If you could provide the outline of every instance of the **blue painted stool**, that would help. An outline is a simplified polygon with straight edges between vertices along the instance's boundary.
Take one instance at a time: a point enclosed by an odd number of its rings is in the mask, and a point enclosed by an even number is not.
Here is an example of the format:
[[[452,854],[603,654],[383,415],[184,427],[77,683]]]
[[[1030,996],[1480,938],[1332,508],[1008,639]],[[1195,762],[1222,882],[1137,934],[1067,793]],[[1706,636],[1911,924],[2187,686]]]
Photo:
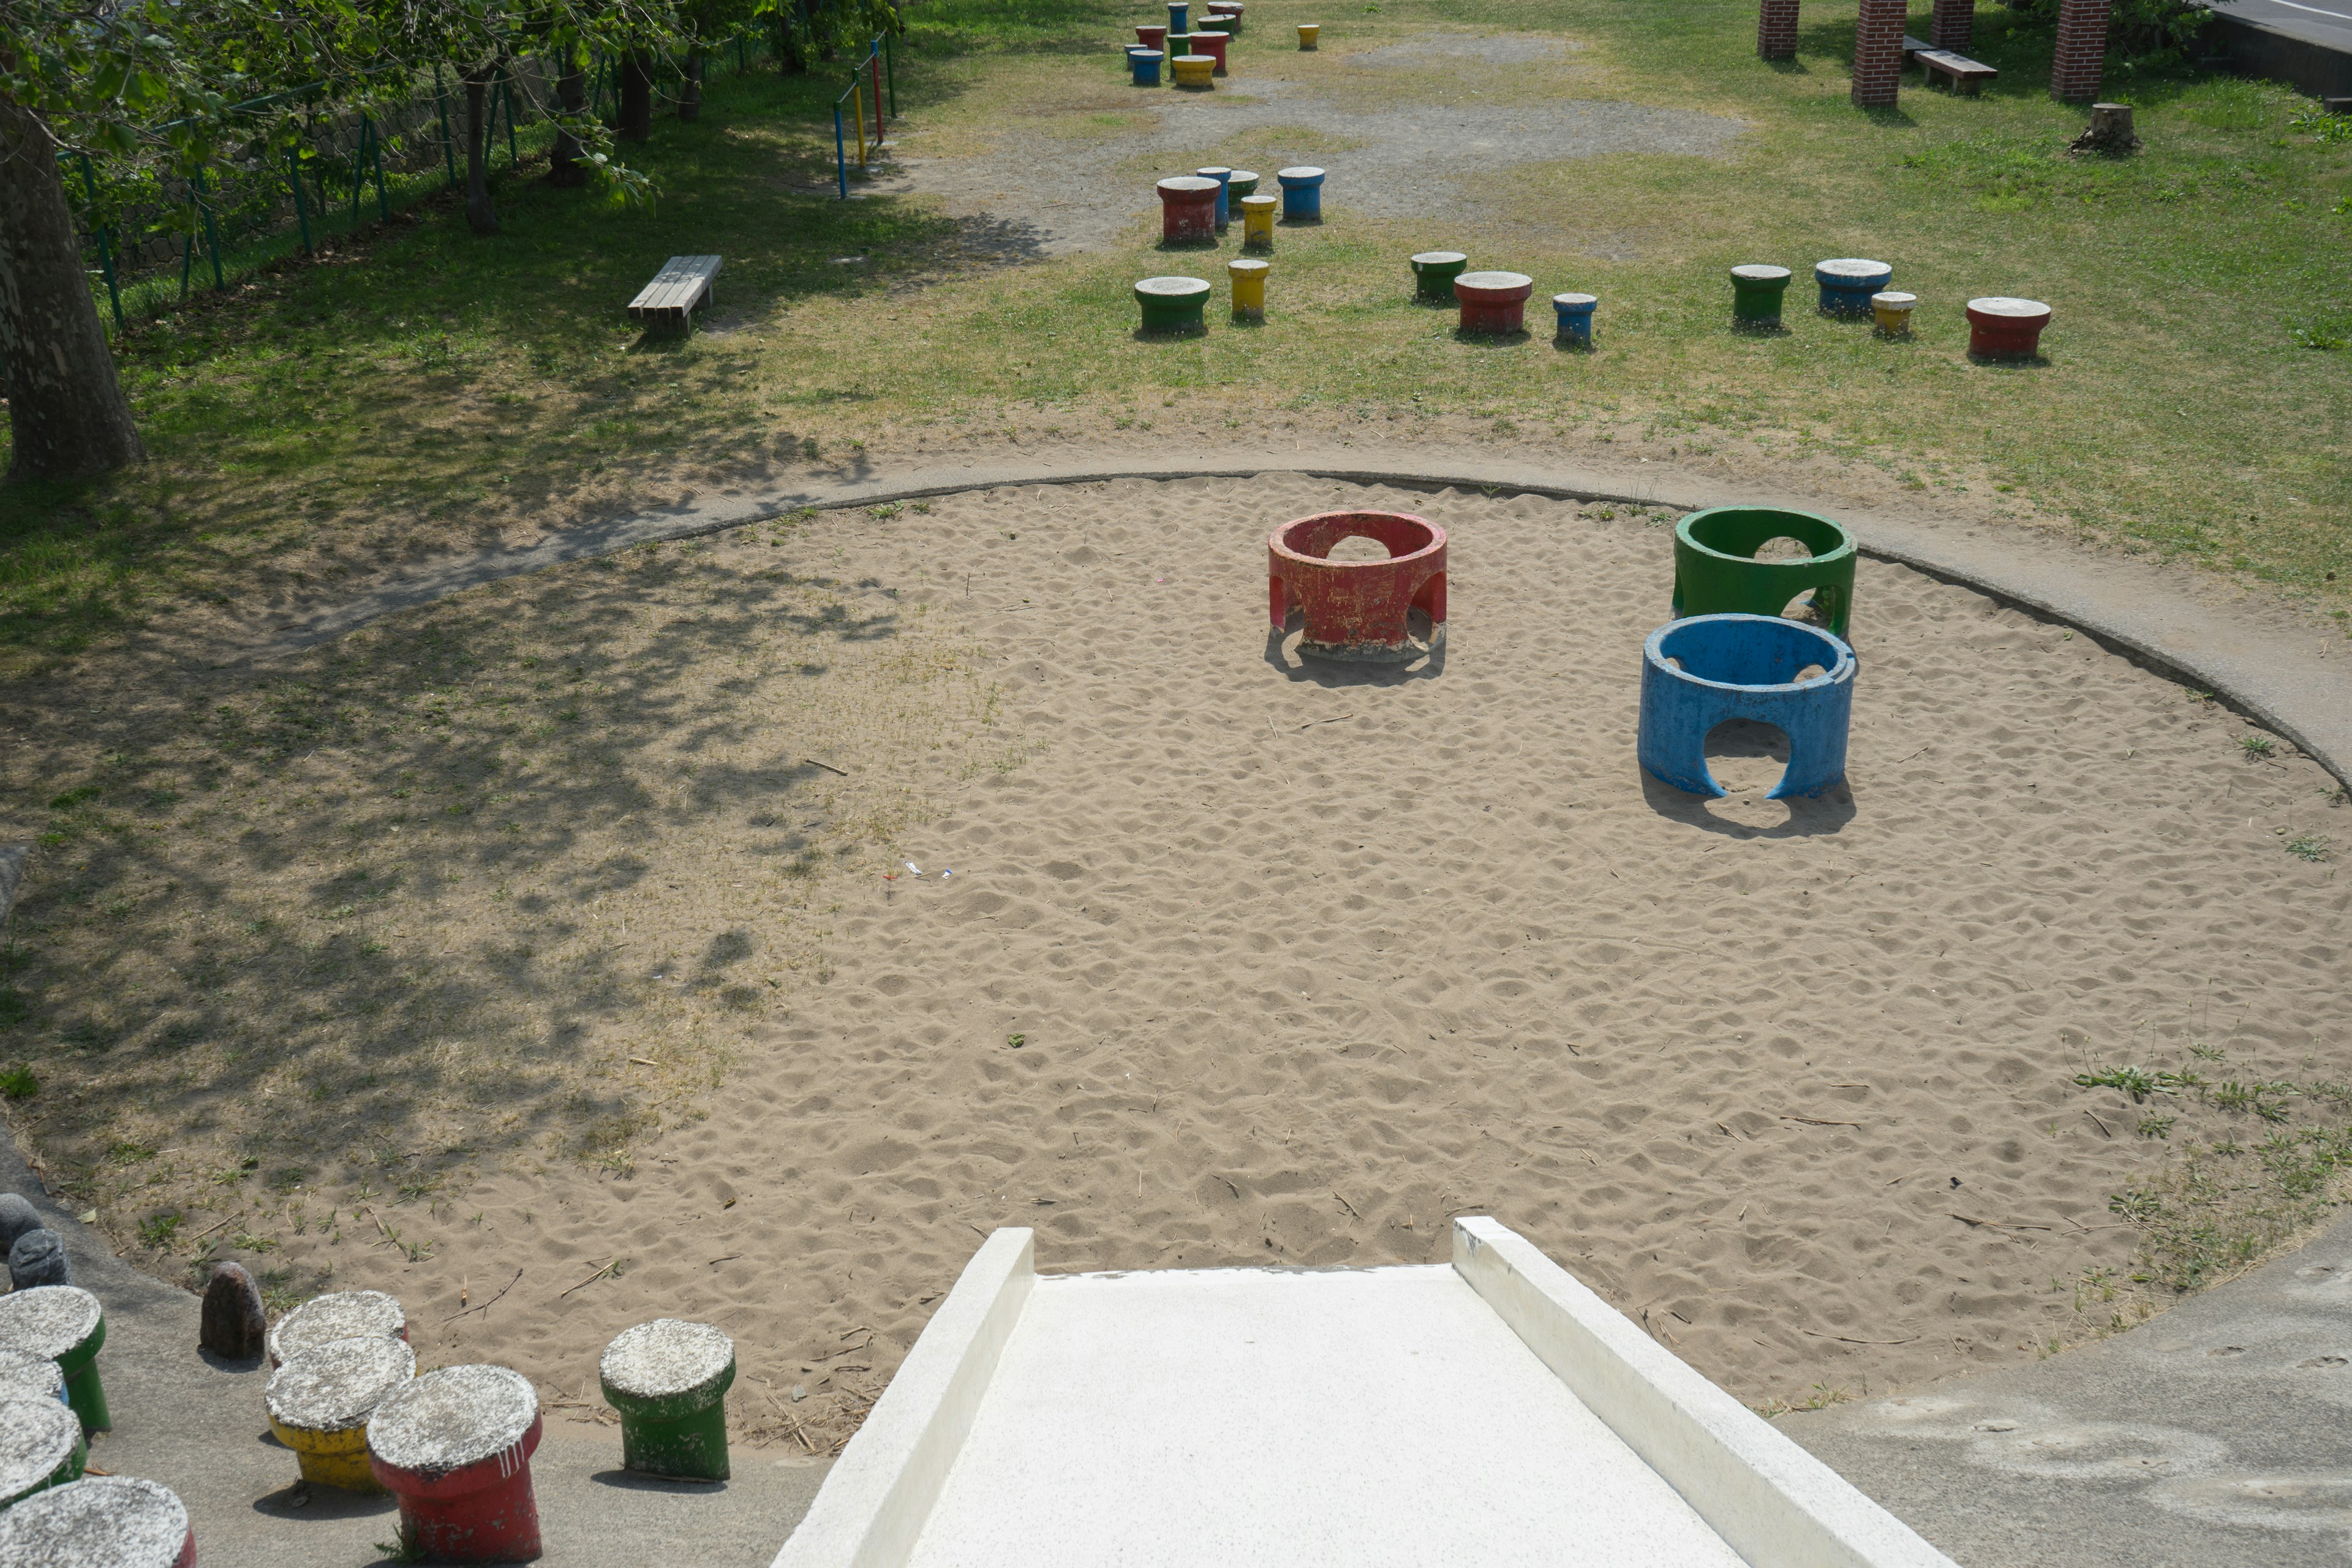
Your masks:
[[[1553,295],[1552,302],[1558,321],[1557,340],[1582,346],[1591,347],[1592,318],[1597,305],[1597,297],[1587,293],[1566,292]]]
[[[1131,69],[1134,85],[1141,87],[1154,87],[1159,85],[1163,51],[1131,46],[1127,51]]]
[[[1645,642],[1637,750],[1640,765],[1654,778],[1688,793],[1717,798],[1727,795],[1706,766],[1706,740],[1726,720],[1745,719],[1775,725],[1788,737],[1790,755],[1782,778],[1767,797],[1818,796],[1843,784],[1856,658],[1846,642],[1815,626],[1771,616],[1722,613],[1674,621],[1652,634]],[[1800,681],[1796,674],[1810,665],[1826,672]]]
[[[1318,166],[1296,166],[1277,171],[1276,178],[1283,191],[1283,217],[1286,222],[1319,223],[1321,190],[1327,172]]]
[[[1169,29],[1171,36],[1189,32],[1189,0],[1170,0],[1168,5]]]
[[[1871,296],[1889,287],[1894,270],[1889,264],[1864,258],[1836,258],[1818,262],[1813,271],[1819,287],[1819,312],[1838,317],[1867,317],[1872,314]]]
[[[1229,188],[1234,170],[1228,166],[1206,166],[1193,171],[1195,177],[1216,181],[1217,190],[1214,206],[1214,227],[1221,232],[1229,227],[1230,215]]]

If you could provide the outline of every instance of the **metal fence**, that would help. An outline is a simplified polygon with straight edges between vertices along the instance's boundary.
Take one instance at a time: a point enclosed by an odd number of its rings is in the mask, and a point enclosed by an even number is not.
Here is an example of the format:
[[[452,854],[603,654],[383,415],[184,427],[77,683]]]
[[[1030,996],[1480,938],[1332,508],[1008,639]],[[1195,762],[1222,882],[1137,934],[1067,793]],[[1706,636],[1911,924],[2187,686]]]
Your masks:
[[[870,43],[868,56],[853,65],[849,85],[834,101],[833,111],[835,134],[837,178],[841,200],[848,198],[848,167],[843,107],[847,102],[856,132],[858,165],[862,173],[869,164],[869,149],[878,151],[884,146],[883,129],[886,121],[885,89],[887,82],[887,117],[898,118],[895,87],[895,63],[888,33],[877,35]],[[867,132],[869,109],[873,129],[870,145]]]
[[[102,162],[78,153],[68,166],[68,189],[77,205],[86,263],[119,328],[203,287],[220,288],[289,254],[312,252],[321,238],[389,218],[393,210],[463,182],[464,89],[452,74],[436,66],[430,82],[362,101],[360,108],[307,118],[295,151],[224,159],[189,175],[156,172],[116,173]],[[556,127],[535,106],[551,103],[560,64],[546,56],[530,56],[511,60],[490,83],[485,156],[492,168],[517,166],[552,145]],[[705,78],[746,69],[767,51],[764,38],[732,38],[705,58]],[[673,102],[685,75],[678,61],[658,61],[655,90]],[[600,112],[614,61],[591,58],[592,112]],[[250,112],[316,88],[235,106]]]

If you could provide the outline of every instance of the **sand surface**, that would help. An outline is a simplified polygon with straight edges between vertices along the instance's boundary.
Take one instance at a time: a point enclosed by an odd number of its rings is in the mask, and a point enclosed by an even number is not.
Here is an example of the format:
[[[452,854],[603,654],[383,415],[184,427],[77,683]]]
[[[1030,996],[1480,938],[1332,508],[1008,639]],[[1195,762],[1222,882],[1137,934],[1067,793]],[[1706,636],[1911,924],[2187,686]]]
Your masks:
[[[660,565],[582,563],[478,590],[310,654],[268,679],[329,687],[339,659],[404,658],[456,634],[493,667],[499,637],[609,637],[601,699],[517,692],[587,718],[489,738],[505,805],[461,818],[394,752],[328,738],[280,763],[310,817],[239,816],[180,848],[323,962],[373,931],[399,973],[322,988],[315,967],[225,999],[268,1022],[268,1038],[142,1037],[89,1058],[185,1126],[124,1177],[204,1153],[251,1116],[318,1142],[277,1218],[259,1183],[207,1189],[253,1205],[224,1256],[402,1297],[423,1366],[490,1361],[525,1371],[555,1414],[593,1413],[598,1352],[622,1329],[663,1315],[713,1321],[738,1343],[738,1424],[821,1447],[849,1429],[989,1228],[1034,1225],[1045,1270],[1438,1261],[1451,1215],[1486,1212],[1518,1228],[1707,1374],[1749,1401],[1918,1384],[2081,1334],[2083,1270],[2127,1268],[2137,1237],[2107,1199],[2164,1159],[2116,1094],[2070,1083],[2094,1063],[2169,1065],[2201,1039],[2244,1078],[2352,1079],[2343,935],[2352,884],[2281,851],[2282,835],[2338,826],[2307,759],[2248,760],[2242,722],[2080,637],[1897,567],[1862,566],[1851,793],[1817,803],[1769,803],[1769,736],[1722,735],[1713,763],[1734,796],[1707,804],[1644,780],[1633,762],[1640,642],[1667,616],[1671,536],[1665,513],[1279,478],[1014,489],[722,534]],[[1402,670],[1304,666],[1265,628],[1264,535],[1279,521],[1346,504],[1416,510],[1452,531],[1451,620],[1442,659]],[[507,698],[420,672],[415,742],[463,755]],[[599,1162],[567,1152],[634,1081],[661,1103]],[[830,815],[877,824],[892,851],[837,855],[799,803],[835,789]],[[165,1068],[219,1048],[210,1090],[183,1104]],[[289,1042],[391,1074],[319,1074],[268,1052]],[[137,1002],[169,974],[90,968]],[[78,1090],[57,1088],[40,1106],[64,1139]],[[594,1093],[573,1102],[557,1068],[576,1058]],[[898,666],[963,694],[917,700]],[[28,913],[51,920],[70,891],[47,882]],[[404,1094],[450,1089],[401,1124]],[[119,1235],[141,1211],[109,1196]]]
[[[949,499],[925,517],[828,514],[787,548],[870,574],[969,625],[1005,688],[1006,724],[1039,746],[1026,763],[967,783],[902,844],[924,876],[844,878],[828,945],[833,974],[748,1034],[705,1120],[646,1143],[626,1179],[556,1164],[490,1174],[449,1204],[483,1213],[417,1267],[382,1247],[338,1247],[339,1281],[401,1290],[428,1362],[484,1358],[523,1367],[558,1396],[588,1384],[608,1337],[655,1314],[708,1318],[737,1338],[746,1415],[783,1410],[821,1435],[878,1388],[988,1228],[1034,1225],[1045,1269],[1438,1260],[1452,1214],[1487,1212],[1521,1229],[1710,1376],[1758,1402],[1825,1382],[1880,1389],[2025,1357],[2075,1320],[2072,1282],[2131,1253],[2107,1195],[2162,1149],[2082,1115],[2081,1068],[2224,1040],[2240,1071],[2345,1076],[2346,884],[2280,852],[2273,827],[2315,808],[2324,775],[2305,759],[2248,763],[2237,721],[2080,638],[1902,569],[1864,564],[1853,625],[1860,658],[1850,795],[1819,803],[1765,803],[1777,767],[1755,738],[1725,737],[1715,766],[1738,794],[1707,805],[1643,779],[1632,761],[1639,640],[1664,617],[1670,536],[1662,523],[1540,500],[1417,495],[1286,479],[1042,488]],[[1442,665],[1392,672],[1303,667],[1265,635],[1262,536],[1274,522],[1335,505],[1387,502],[1453,531],[1452,620]],[[648,835],[640,853],[680,875],[728,851],[719,829]],[[509,1301],[445,1325],[464,1275],[477,1302],[518,1267],[527,1283]],[[772,566],[774,545],[725,536],[715,562]],[[555,1295],[615,1255],[623,1275]]]

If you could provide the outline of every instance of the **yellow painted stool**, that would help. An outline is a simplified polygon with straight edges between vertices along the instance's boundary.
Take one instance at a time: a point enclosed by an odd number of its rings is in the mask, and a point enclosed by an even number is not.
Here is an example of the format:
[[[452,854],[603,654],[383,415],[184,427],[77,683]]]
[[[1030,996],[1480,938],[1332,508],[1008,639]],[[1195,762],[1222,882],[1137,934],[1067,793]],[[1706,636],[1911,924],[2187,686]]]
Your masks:
[[[1242,258],[1229,262],[1233,319],[1238,321],[1263,322],[1265,316],[1265,284],[1270,264],[1265,260]]]
[[[1175,56],[1171,62],[1176,87],[1201,90],[1213,90],[1213,74],[1215,61],[1210,55],[1187,55]]]
[[[377,1405],[415,1377],[415,1356],[408,1343],[383,1335],[332,1341],[293,1354],[272,1375],[264,1394],[271,1429],[279,1441],[296,1453],[302,1481],[357,1492],[379,1493],[384,1489],[372,1473],[368,1459],[367,1425]]]
[[[1280,197],[1253,195],[1241,199],[1244,222],[1243,249],[1271,253],[1275,243],[1274,222],[1280,205]]]
[[[1878,331],[1887,337],[1907,336],[1910,331],[1912,314],[1916,304],[1916,294],[1900,291],[1882,291],[1871,295],[1871,304]]]
[[[1318,48],[1319,24],[1299,24],[1297,28],[1298,40],[1298,48],[1303,51],[1313,51]]]

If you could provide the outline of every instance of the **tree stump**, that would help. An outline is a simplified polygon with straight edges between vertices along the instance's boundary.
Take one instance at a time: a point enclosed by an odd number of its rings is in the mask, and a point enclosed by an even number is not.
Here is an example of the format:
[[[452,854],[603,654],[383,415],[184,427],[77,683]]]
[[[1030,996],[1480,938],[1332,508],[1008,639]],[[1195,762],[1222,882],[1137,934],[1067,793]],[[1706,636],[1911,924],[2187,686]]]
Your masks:
[[[266,1347],[267,1329],[266,1312],[257,1283],[244,1267],[235,1262],[215,1263],[203,1300],[200,1316],[200,1349],[234,1361],[260,1356]]]
[[[60,1236],[45,1228],[37,1228],[26,1232],[15,1242],[6,1258],[13,1289],[23,1290],[40,1286],[68,1286],[72,1284],[70,1265]]]
[[[2098,102],[2092,106],[2092,120],[2089,127],[2070,145],[2074,152],[2094,152],[2111,156],[2125,156],[2139,149],[2143,144],[2134,131],[2132,106],[2118,103]]]

